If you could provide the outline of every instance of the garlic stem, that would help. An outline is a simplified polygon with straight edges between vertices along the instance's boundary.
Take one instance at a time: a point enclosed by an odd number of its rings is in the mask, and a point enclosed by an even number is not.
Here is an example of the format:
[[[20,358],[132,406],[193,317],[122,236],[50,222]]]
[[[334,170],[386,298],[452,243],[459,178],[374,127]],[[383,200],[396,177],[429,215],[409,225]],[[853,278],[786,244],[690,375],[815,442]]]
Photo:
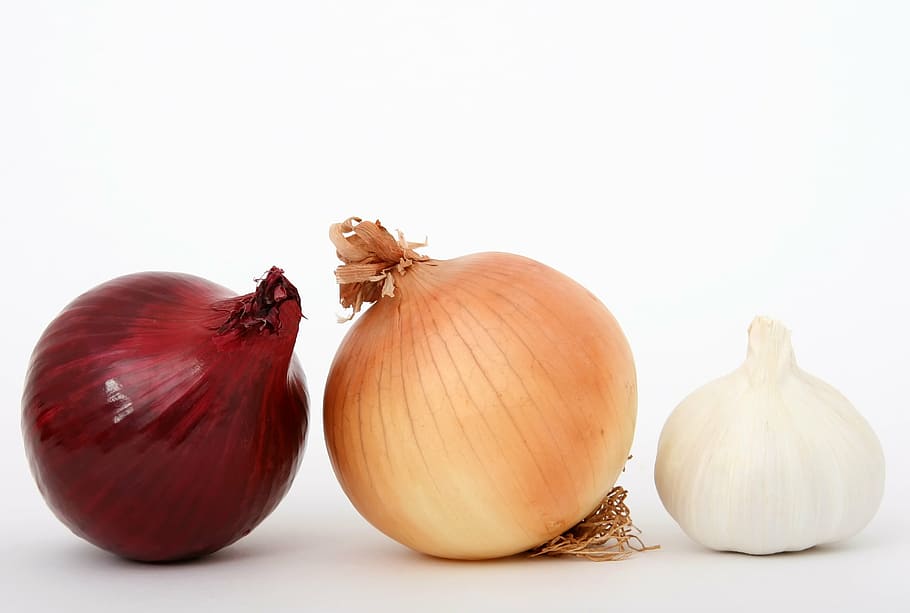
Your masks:
[[[796,360],[791,341],[790,331],[780,322],[765,316],[757,316],[749,326],[747,357],[743,366],[748,373],[750,380],[754,383],[761,383],[778,380],[783,373],[796,366]]]

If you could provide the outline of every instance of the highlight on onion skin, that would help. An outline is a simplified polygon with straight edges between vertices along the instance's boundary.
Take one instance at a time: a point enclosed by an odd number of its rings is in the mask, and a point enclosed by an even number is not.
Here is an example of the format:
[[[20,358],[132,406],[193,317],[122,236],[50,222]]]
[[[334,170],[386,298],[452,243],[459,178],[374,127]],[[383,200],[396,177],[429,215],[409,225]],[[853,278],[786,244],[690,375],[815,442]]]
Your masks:
[[[119,556],[144,561],[167,561],[197,557],[217,551],[252,531],[284,497],[296,474],[304,447],[308,420],[308,395],[303,372],[293,353],[301,315],[299,293],[278,268],[272,268],[253,293],[237,297],[230,290],[192,275],[156,272],[134,274],[108,281],[77,298],[46,328],[32,355],[23,396],[22,428],[29,463],[41,493],[56,516],[78,536]]]
[[[377,301],[355,320],[339,348],[328,376],[324,399],[324,429],[331,461],[342,488],[358,511],[383,533],[417,551],[445,558],[480,559],[506,556],[529,550],[568,530],[594,510],[615,483],[627,460],[634,432],[637,403],[636,375],[631,350],[618,322],[594,295],[565,275],[531,259],[506,253],[481,253],[442,261],[415,255],[400,238],[398,253],[386,244],[355,266],[338,268],[343,305],[359,308],[361,299]],[[372,265],[385,271],[358,286],[351,281],[354,271]],[[355,232],[353,252],[334,235],[340,258],[364,248],[351,221],[342,229]]]

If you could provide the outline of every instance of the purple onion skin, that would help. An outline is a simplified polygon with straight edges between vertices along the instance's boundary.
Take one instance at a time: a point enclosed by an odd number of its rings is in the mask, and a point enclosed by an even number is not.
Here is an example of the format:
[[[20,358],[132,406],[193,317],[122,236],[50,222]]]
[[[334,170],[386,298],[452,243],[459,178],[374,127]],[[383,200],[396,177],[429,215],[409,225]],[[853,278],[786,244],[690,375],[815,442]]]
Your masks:
[[[75,299],[46,329],[32,354],[23,396],[22,428],[28,460],[39,489],[56,516],[76,534],[99,547],[129,559],[144,561],[174,561],[211,554],[245,536],[277,506],[289,489],[299,467],[306,440],[309,399],[304,376],[293,350],[302,313],[298,291],[275,267],[251,294],[237,297],[223,287],[192,275],[152,272],[129,275],[106,282]]]

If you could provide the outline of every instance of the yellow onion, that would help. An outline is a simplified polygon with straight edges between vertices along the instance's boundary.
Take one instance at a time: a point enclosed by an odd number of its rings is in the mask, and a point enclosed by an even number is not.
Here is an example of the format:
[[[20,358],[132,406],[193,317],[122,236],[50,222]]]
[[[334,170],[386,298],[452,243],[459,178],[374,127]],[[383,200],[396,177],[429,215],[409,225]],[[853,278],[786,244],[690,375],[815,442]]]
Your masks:
[[[623,470],[633,440],[637,403],[636,375],[631,349],[616,319],[594,295],[565,275],[534,260],[507,253],[480,253],[447,260],[434,260],[413,251],[419,246],[394,237],[380,224],[353,218],[331,227],[331,238],[343,263],[336,271],[343,306],[353,308],[352,318],[366,303],[376,302],[355,320],[338,350],[327,379],[324,401],[324,424],[327,446],[338,481],[357,510],[380,531],[414,550],[445,558],[478,559],[506,556],[534,548],[572,528],[598,507]]]

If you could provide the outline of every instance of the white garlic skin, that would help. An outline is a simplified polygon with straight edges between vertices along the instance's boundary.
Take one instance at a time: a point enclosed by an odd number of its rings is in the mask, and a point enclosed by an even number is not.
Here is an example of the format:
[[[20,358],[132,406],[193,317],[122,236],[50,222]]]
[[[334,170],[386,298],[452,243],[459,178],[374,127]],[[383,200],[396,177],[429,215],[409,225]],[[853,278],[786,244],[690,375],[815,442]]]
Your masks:
[[[750,326],[747,359],[739,369],[698,389],[682,401],[668,418],[660,437],[655,469],[655,482],[664,507],[692,539],[712,549],[757,554],[797,551],[847,538],[861,531],[875,515],[883,496],[885,469],[881,444],[867,422],[839,391],[797,367],[788,330],[777,321],[759,316]]]

